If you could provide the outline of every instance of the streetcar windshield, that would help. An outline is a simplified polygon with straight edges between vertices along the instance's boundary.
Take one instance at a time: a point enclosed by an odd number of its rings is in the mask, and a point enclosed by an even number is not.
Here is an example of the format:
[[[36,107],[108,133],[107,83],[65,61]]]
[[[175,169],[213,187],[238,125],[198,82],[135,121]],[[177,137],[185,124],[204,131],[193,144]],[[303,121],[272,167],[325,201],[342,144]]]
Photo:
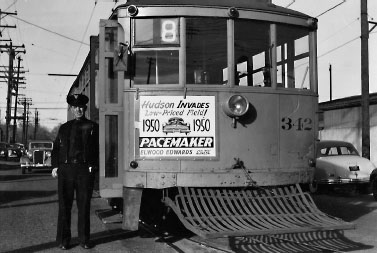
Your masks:
[[[135,19],[135,48],[134,52],[135,56],[135,71],[134,84],[179,84],[179,19],[175,18],[165,19]]]
[[[141,85],[165,84],[172,85],[191,85],[195,84],[216,85],[224,85],[233,84],[237,86],[291,88],[300,89],[310,89],[309,28],[300,27],[292,25],[264,21],[241,19],[234,20],[234,25],[230,27],[227,18],[192,17],[180,18],[166,18],[134,19],[133,45],[134,63],[134,85]],[[227,75],[232,74],[234,69],[234,78],[231,83]],[[230,72],[228,64],[234,62]],[[228,46],[234,43],[232,49]],[[228,57],[234,57],[231,61]]]
[[[223,70],[227,68],[227,28],[226,19],[204,18],[186,18],[186,80],[187,84],[216,84],[221,85],[227,80],[224,80]]]
[[[270,59],[270,46],[271,42],[270,35],[270,24],[265,22],[260,22],[252,20],[235,20],[234,37],[235,62],[236,66],[235,79],[235,85],[244,86],[271,86],[271,81],[269,73],[271,64]]]
[[[280,87],[289,88],[308,89],[310,88],[309,73],[309,31],[306,29],[288,25],[279,24],[277,27],[277,86]]]

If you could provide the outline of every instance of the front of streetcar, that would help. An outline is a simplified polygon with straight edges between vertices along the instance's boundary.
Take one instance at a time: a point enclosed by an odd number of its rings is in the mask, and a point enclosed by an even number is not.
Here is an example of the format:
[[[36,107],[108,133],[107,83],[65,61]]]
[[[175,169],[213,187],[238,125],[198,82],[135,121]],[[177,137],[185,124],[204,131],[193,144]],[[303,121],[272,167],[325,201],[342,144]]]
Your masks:
[[[317,81],[316,42],[317,20],[304,14],[273,5],[267,0],[250,1],[202,0],[185,1],[132,0],[118,7],[110,20],[101,21],[100,30],[99,76],[100,112],[100,124],[101,162],[101,197],[119,197],[133,202],[128,208],[128,213],[138,213],[137,208],[140,204],[143,189],[166,189],[184,187],[202,188],[221,187],[258,187],[309,183],[313,176],[313,163],[317,133],[318,86]]]

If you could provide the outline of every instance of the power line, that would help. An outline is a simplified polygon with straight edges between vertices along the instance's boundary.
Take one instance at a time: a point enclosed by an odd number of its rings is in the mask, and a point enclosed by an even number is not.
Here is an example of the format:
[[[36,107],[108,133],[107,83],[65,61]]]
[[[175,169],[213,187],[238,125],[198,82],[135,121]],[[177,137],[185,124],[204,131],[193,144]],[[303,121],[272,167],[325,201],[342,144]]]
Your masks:
[[[360,19],[358,18],[357,18],[345,26],[335,32],[332,33],[331,36],[328,37],[318,42],[318,43],[322,43],[333,37],[342,31],[348,28],[354,23]]]
[[[89,19],[87,23],[87,25],[82,37],[82,42],[85,38],[85,36],[87,32],[91,21],[93,16],[96,5],[96,3],[93,7],[93,8],[90,15]],[[72,72],[77,59],[79,53],[81,49],[81,43],[80,46],[76,54],[73,62],[72,67],[70,72]],[[60,96],[62,96],[63,91],[64,91],[67,84],[66,83],[63,87],[62,91],[60,92]]]
[[[294,2],[295,4],[295,0],[291,0],[293,1],[286,6],[284,7],[286,8],[290,7]]]
[[[332,49],[317,57],[318,58],[322,57],[342,47],[360,38],[360,36],[359,36],[355,38],[344,43],[345,44],[339,45],[339,46]]]
[[[64,38],[72,41],[77,42],[81,44],[83,44],[87,46],[91,46],[87,43],[83,43],[85,42],[81,41],[71,38],[67,36],[54,31],[48,29],[32,23],[23,19],[22,19],[18,17],[12,17],[15,18],[23,22],[31,25],[43,30],[51,33]]]
[[[315,17],[317,18],[326,13],[336,8],[346,2],[346,0],[343,0],[343,2],[339,3],[336,5],[330,8],[317,16]]]
[[[16,4],[18,0],[14,0],[13,4],[9,5],[5,10],[6,11],[12,7],[12,6]]]

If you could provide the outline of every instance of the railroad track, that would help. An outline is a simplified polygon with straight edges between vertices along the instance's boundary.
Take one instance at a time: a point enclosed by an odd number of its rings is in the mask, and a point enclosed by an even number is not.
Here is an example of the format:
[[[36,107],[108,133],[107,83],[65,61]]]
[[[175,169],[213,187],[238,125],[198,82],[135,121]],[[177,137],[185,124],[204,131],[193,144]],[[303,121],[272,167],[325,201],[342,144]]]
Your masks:
[[[281,235],[264,235],[256,236],[234,237],[218,239],[204,239],[198,236],[186,237],[181,237],[159,229],[158,227],[149,225],[142,221],[140,221],[140,227],[158,239],[156,241],[164,243],[176,252],[181,253],[195,252],[228,253],[264,252],[282,253],[289,252],[295,253],[312,252],[345,252],[338,249],[341,248],[347,248],[347,242],[342,241],[337,235],[337,231],[324,231],[309,235],[297,235],[293,234]],[[318,236],[318,233],[322,233],[323,237],[322,236]],[[224,240],[227,240],[225,244],[218,241],[224,242]]]

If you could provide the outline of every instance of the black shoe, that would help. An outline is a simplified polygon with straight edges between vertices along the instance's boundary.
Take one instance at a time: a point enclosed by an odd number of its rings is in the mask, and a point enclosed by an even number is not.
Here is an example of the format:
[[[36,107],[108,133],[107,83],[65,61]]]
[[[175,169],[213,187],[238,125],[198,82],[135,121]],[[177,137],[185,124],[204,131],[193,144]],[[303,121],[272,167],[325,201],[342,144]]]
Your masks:
[[[63,250],[67,250],[69,247],[69,245],[67,244],[61,244],[60,243],[59,248]]]
[[[88,249],[92,248],[92,245],[89,243],[81,243],[80,246],[84,249]]]

